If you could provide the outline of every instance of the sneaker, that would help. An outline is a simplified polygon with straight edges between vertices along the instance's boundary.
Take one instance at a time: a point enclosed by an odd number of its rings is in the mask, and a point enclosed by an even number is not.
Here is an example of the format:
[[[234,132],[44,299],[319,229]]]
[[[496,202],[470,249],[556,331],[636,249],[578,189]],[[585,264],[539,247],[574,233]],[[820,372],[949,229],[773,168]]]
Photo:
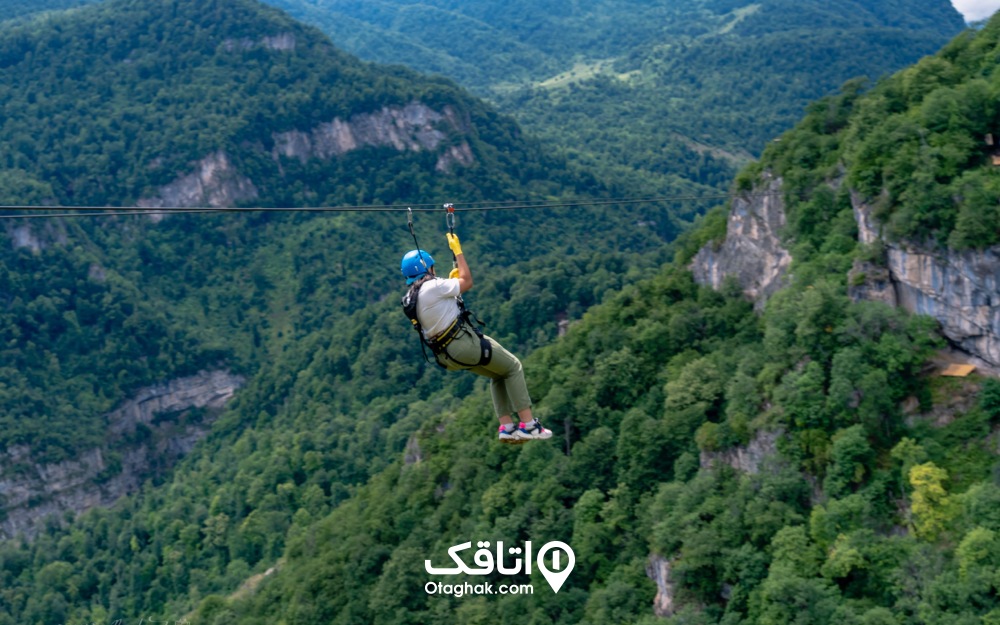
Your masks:
[[[510,444],[523,444],[526,440],[519,437],[518,432],[516,428],[508,432],[502,424],[499,428],[498,438],[501,443]]]
[[[541,425],[537,419],[533,419],[530,423],[520,423],[518,429],[514,431],[513,435],[523,442],[530,440],[542,440],[551,438],[552,432]]]

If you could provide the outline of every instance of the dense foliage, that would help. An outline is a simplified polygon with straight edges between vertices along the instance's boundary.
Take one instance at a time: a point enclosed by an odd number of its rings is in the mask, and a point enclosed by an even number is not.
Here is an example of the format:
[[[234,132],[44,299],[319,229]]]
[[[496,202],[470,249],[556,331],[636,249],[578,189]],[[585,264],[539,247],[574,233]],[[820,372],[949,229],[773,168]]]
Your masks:
[[[963,26],[959,14],[946,2],[920,3],[883,1],[863,4],[844,0],[830,7],[829,3],[739,2],[653,3],[619,0],[569,7],[561,3],[534,3],[523,11],[506,3],[384,3],[275,0],[270,3],[324,29],[340,47],[369,59],[407,65],[422,71],[447,75],[493,98],[536,133],[569,150],[570,157],[622,183],[621,188],[642,194],[689,193],[704,185],[723,189],[737,168],[798,117],[806,103],[854,76],[878,77],[935,50]]]
[[[462,618],[479,622],[635,622],[647,618],[654,587],[643,571],[650,552],[672,559],[678,601],[697,622],[788,623],[804,603],[812,607],[797,623],[870,622],[888,613],[932,623],[963,611],[979,615],[997,607],[977,580],[992,562],[992,503],[999,494],[989,477],[996,458],[984,437],[999,418],[996,382],[984,383],[981,404],[968,406],[946,427],[934,426],[935,413],[902,420],[901,400],[914,396],[928,409],[956,392],[975,395],[976,382],[962,389],[925,382],[918,373],[937,340],[929,323],[877,304],[849,304],[841,280],[824,278],[783,291],[759,320],[738,292],[716,293],[694,286],[687,272],[670,267],[591,310],[564,340],[536,352],[526,363],[541,416],[559,434],[552,442],[511,449],[497,444],[491,432],[488,394],[471,378],[428,372],[416,388],[407,383],[420,371],[405,344],[382,341],[400,331],[393,312],[382,307],[353,316],[341,343],[316,334],[292,345],[241,396],[204,449],[184,462],[170,485],[130,500],[117,512],[91,511],[65,533],[54,528],[26,549],[9,544],[3,549],[4,598],[15,620],[58,620],[73,623],[142,614],[176,618],[198,605],[192,616],[207,622],[416,623]],[[563,539],[577,550],[577,567],[561,594],[551,596],[537,577],[535,597],[447,599],[424,594],[423,560],[476,535],[507,541]],[[725,450],[776,435],[781,454],[758,472],[743,474],[726,467]],[[279,566],[253,593],[223,598],[251,574]],[[713,465],[699,471],[699,455]]]
[[[655,180],[669,172],[705,183],[723,186],[734,169],[760,153],[769,140],[795,123],[809,102],[831,92],[844,81],[861,75],[876,78],[909,64],[939,48],[962,27],[961,19],[948,3],[921,3],[898,12],[883,3],[821,2],[726,2],[709,4],[677,25],[697,30],[666,33],[657,40],[634,48],[628,55],[603,65],[604,71],[570,71],[563,79],[498,94],[500,108],[514,111],[527,129],[580,153],[581,160],[603,171],[622,164]],[[698,4],[685,3],[692,11]]]
[[[571,157],[640,194],[689,193],[703,185],[723,189],[736,170],[799,117],[806,104],[856,76],[880,77],[936,50],[964,26],[961,17],[947,1],[919,2],[904,0],[809,2],[729,0],[669,1],[605,0],[593,3],[533,2],[522,5],[508,2],[347,2],[327,0],[268,0],[270,4],[326,31],[337,47],[371,60],[405,65],[423,72],[447,76],[494,100],[532,132],[569,151]],[[56,0],[35,2],[37,9],[61,7]]]
[[[842,32],[865,28],[889,28],[933,34],[940,38],[949,38],[963,25],[960,16],[947,2],[879,1],[840,0],[825,3],[779,0],[751,3],[744,0],[697,0],[693,2],[626,0],[609,0],[572,4],[554,1],[516,2],[432,0],[419,3],[401,0],[374,3],[325,0],[271,0],[271,4],[327,31],[337,46],[369,59],[402,64],[454,78],[477,90],[507,83],[522,84],[561,73],[581,59],[587,61],[629,58],[633,61],[661,46],[694,41],[733,31],[741,38],[791,31],[836,29]]]
[[[73,455],[74,450],[93,448],[103,442],[104,421],[97,416],[109,412],[126,394],[149,382],[192,373],[227,362],[237,367],[230,344],[199,340],[201,333],[184,315],[143,292],[132,276],[102,269],[99,253],[55,244],[37,253],[8,246],[0,247],[0,360],[0,396],[4,408],[0,416],[0,448],[27,444],[39,460],[57,461]],[[63,235],[78,240],[80,232],[69,223]]]

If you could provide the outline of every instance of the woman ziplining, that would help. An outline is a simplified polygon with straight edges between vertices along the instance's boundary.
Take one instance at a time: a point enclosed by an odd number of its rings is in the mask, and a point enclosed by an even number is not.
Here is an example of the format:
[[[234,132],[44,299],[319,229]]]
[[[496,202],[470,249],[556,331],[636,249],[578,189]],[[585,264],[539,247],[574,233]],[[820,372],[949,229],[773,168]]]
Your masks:
[[[420,248],[413,230],[412,212],[409,224],[416,248],[406,253],[401,260],[401,271],[409,288],[402,301],[404,311],[425,345],[430,348],[439,366],[452,371],[466,370],[490,379],[490,388],[494,411],[500,423],[498,437],[501,443],[521,444],[531,440],[549,439],[553,433],[542,426],[532,414],[530,397],[527,389],[521,361],[490,337],[486,336],[472,320],[474,316],[465,306],[461,295],[473,287],[473,279],[458,236],[454,234],[454,207],[447,204],[449,232],[445,234],[456,265],[447,278],[437,278],[434,260],[430,254]],[[513,415],[519,417],[519,423],[514,425]]]

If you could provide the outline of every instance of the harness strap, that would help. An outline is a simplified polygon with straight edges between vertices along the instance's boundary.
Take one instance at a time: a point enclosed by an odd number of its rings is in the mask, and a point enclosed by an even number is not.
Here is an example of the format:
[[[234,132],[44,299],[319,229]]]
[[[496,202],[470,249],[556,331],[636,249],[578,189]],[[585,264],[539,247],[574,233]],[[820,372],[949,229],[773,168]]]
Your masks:
[[[472,326],[469,326],[477,337],[479,341],[480,351],[478,362],[469,363],[463,362],[457,359],[448,352],[446,347],[435,354],[436,356],[442,354],[451,361],[463,367],[470,368],[481,366],[486,366],[491,362],[493,353],[493,346],[490,339],[486,338],[479,329]],[[458,323],[459,329],[466,325],[463,321]],[[455,337],[459,334],[456,330]]]
[[[472,322],[473,318],[479,325],[483,324],[474,313],[467,309],[462,298],[458,296],[459,314],[445,330],[437,335],[429,338],[425,337],[420,323],[416,313],[417,303],[420,289],[424,282],[430,280],[432,276],[425,276],[412,284],[402,301],[403,308],[411,322],[412,326],[420,338],[422,351],[429,347],[435,356],[443,354],[452,361],[461,366],[469,368],[488,365],[492,358],[493,346],[489,339],[485,337],[479,326]],[[480,357],[478,363],[464,363],[452,357],[447,351],[447,347],[457,338],[464,327],[469,327],[478,338],[480,343]],[[425,360],[430,360],[424,351]],[[441,362],[436,361],[440,366],[445,367]]]
[[[436,356],[444,351],[449,344],[456,338],[462,326],[462,318],[460,314],[442,333],[425,340]]]

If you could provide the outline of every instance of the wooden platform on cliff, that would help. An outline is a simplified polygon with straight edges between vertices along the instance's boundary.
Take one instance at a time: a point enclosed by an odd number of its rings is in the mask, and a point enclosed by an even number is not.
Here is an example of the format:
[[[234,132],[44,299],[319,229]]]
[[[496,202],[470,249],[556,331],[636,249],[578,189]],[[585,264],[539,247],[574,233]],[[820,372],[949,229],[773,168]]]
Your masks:
[[[975,365],[967,364],[949,364],[946,368],[941,371],[939,375],[947,377],[966,377],[978,369]]]
[[[949,345],[941,349],[929,358],[921,373],[926,376],[943,377],[991,377],[1000,380],[1000,367],[992,364],[968,353]]]

